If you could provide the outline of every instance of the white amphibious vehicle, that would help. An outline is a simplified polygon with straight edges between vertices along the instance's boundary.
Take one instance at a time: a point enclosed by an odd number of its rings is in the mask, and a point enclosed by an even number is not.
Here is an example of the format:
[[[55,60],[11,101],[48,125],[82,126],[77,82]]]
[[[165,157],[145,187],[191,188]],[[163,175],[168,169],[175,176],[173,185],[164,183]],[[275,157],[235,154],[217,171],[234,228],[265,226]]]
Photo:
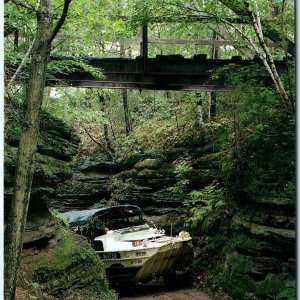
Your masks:
[[[188,232],[182,231],[177,236],[173,237],[165,235],[164,230],[160,230],[153,226],[151,227],[143,221],[141,208],[131,205],[119,205],[107,208],[79,211],[74,211],[61,214],[73,227],[79,233],[86,235],[91,241],[92,245],[99,256],[103,260],[107,276],[111,281],[131,281],[135,282],[146,281],[150,279],[155,275],[157,276],[161,275],[167,277],[175,271],[180,270],[190,265],[193,259],[193,252],[192,239]]]

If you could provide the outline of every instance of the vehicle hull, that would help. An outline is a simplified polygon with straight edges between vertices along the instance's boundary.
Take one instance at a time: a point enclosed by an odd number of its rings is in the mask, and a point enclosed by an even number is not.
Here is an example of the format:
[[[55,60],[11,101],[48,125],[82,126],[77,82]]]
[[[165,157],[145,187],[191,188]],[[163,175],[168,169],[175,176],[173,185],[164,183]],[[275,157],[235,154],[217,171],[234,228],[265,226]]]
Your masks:
[[[105,251],[101,252],[98,252],[104,263],[104,265],[108,279],[115,281],[133,281],[135,282],[146,281],[150,279],[154,276],[160,276],[166,274],[172,270],[173,271],[180,270],[190,265],[193,259],[193,248],[191,238],[183,241],[178,241],[174,238],[159,245],[156,243],[147,247],[138,247],[133,250],[119,251],[120,258],[111,259],[103,259],[105,256]]]

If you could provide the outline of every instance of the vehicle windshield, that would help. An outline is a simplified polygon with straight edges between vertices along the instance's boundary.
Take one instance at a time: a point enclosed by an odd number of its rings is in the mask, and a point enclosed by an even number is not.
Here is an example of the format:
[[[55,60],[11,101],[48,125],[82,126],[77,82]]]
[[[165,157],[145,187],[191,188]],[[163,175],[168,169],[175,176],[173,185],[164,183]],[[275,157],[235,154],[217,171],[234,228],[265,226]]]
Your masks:
[[[104,220],[105,226],[106,227],[110,230],[113,230],[123,228],[140,225],[143,224],[143,219],[141,215],[137,215],[135,216],[131,216],[120,218],[106,219]]]
[[[133,227],[121,228],[116,230],[116,232],[123,234],[126,233],[135,232],[144,230],[148,230],[150,228],[149,225],[145,224],[141,225],[140,225]]]
[[[142,215],[134,215],[136,216],[131,216],[115,218],[99,218],[95,217],[92,222],[91,221],[89,228],[93,231],[92,235],[95,236],[103,235],[108,230],[113,230],[125,228],[129,228],[133,226],[143,225],[144,223],[144,219],[143,221]]]

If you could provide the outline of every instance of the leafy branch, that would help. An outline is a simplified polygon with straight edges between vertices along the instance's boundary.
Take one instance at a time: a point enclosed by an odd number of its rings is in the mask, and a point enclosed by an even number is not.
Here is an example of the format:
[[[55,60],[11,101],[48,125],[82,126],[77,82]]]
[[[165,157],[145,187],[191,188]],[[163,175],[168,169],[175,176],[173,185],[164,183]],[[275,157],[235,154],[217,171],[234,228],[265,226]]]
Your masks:
[[[57,73],[66,74],[70,74],[77,71],[82,71],[86,72],[90,74],[96,79],[102,80],[106,78],[105,77],[102,72],[101,69],[95,68],[89,65],[82,61],[68,60],[59,61],[57,60],[53,60],[49,62],[48,67],[48,68],[50,75]]]

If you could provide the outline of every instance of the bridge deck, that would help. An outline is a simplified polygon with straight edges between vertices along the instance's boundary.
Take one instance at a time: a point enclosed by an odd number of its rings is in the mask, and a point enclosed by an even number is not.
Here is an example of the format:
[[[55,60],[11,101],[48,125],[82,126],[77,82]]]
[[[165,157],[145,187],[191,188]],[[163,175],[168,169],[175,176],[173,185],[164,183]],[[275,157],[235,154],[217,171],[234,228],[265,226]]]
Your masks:
[[[109,88],[116,89],[141,89],[164,90],[191,90],[214,91],[226,91],[231,88],[226,85],[225,78],[213,78],[212,75],[216,70],[234,63],[240,66],[248,66],[255,63],[261,63],[257,61],[235,59],[227,60],[205,59],[198,58],[188,59],[179,57],[175,55],[168,57],[159,56],[156,58],[148,58],[146,61],[141,58],[132,59],[116,58],[89,58],[85,60],[91,66],[102,69],[106,77],[106,80],[98,80],[93,78],[90,74],[83,72],[76,72],[70,75],[56,75],[55,79],[49,81],[48,84],[52,86],[63,86],[65,85],[77,87]],[[281,70],[286,64],[281,61],[276,64]],[[265,73],[264,77],[269,77]]]
[[[102,80],[96,79],[89,73],[82,71],[77,71],[70,74],[55,74],[55,76],[47,81],[47,86],[69,86],[85,88],[135,89],[170,90],[191,90],[214,91],[228,91],[231,87],[226,85],[226,78],[216,78],[212,76],[219,69],[234,64],[241,66],[241,67],[256,64],[261,64],[259,61],[234,59],[229,60],[213,59],[204,59],[200,56],[191,59],[183,58],[177,55],[173,55],[168,57],[161,56],[146,59],[140,58],[133,59],[115,58],[82,58],[87,64],[102,70],[106,78]],[[286,64],[284,61],[277,61],[276,65],[280,72],[284,71]],[[269,80],[268,74],[262,72],[259,77]],[[51,59],[62,61],[70,58],[62,58],[60,57]]]

